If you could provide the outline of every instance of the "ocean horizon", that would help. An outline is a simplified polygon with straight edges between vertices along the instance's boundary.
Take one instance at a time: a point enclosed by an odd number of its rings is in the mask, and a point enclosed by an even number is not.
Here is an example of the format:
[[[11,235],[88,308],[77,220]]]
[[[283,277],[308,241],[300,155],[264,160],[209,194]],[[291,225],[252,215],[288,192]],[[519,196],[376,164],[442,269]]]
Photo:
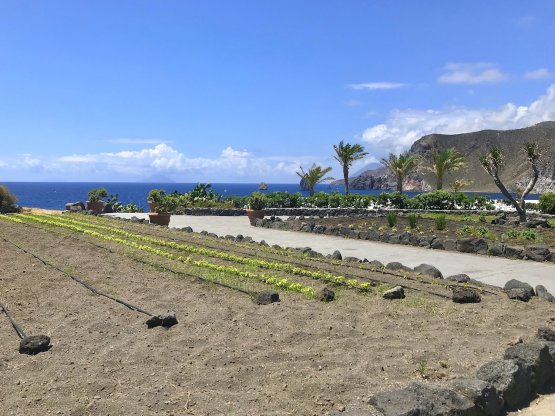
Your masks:
[[[118,199],[125,205],[132,202],[144,209],[148,208],[146,200],[148,192],[152,189],[163,189],[168,193],[175,191],[182,193],[191,191],[197,183],[162,183],[140,182],[2,182],[16,195],[19,205],[27,207],[62,210],[67,202],[87,201],[87,191],[93,188],[105,187],[110,195],[118,195]],[[224,196],[246,196],[258,190],[259,183],[212,183],[212,189]],[[268,183],[266,193],[282,191],[292,193],[299,192],[304,196],[308,196],[308,191],[301,191],[299,184],[291,183],[279,184]],[[321,184],[316,186],[316,192],[343,192],[343,185],[335,185]],[[484,195],[489,196],[493,199],[503,199],[503,195],[499,193],[485,192],[465,192],[469,195]],[[377,190],[354,190],[350,192],[367,195],[377,195],[389,191]],[[530,194],[527,199],[533,200],[538,198],[538,194]],[[404,192],[410,196],[414,196],[423,192]]]

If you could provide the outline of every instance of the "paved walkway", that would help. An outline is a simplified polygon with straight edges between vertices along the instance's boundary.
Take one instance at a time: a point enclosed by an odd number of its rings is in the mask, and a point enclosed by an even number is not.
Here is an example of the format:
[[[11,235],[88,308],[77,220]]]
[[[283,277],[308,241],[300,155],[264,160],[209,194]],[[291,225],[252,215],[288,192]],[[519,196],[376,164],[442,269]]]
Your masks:
[[[204,230],[221,236],[242,234],[251,237],[256,241],[265,240],[269,245],[277,244],[284,247],[309,247],[318,252],[329,255],[338,249],[344,256],[351,256],[372,260],[376,259],[384,263],[398,261],[413,268],[422,263],[434,265],[446,276],[461,273],[467,274],[472,278],[494,285],[503,286],[505,282],[513,278],[527,282],[533,286],[544,285],[551,293],[555,294],[555,264],[492,257],[416,247],[350,239],[339,237],[269,229],[250,226],[247,217],[189,216],[181,215],[171,217],[170,227],[180,227],[191,226],[196,233]],[[130,217],[134,215],[140,218],[148,218],[147,214],[114,214],[123,217]]]

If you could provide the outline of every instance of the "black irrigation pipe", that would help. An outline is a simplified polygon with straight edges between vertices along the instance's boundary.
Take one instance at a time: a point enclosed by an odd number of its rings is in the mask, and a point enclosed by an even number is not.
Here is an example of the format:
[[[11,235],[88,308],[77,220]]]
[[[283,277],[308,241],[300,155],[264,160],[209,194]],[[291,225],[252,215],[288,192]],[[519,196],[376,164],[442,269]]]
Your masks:
[[[50,337],[43,335],[27,336],[21,327],[17,323],[4,305],[0,303],[0,312],[3,312],[10,322],[15,331],[20,339],[21,339],[19,348],[19,352],[22,354],[34,355],[44,351],[48,351],[51,347],[50,342]]]
[[[23,330],[17,323],[13,318],[4,305],[0,303],[0,309],[6,316],[19,337],[23,339],[27,336]]]
[[[206,283],[214,284],[229,289],[234,290],[252,297],[256,296],[256,293],[220,282],[209,279],[196,275],[176,270],[138,258],[133,256],[133,260],[137,261],[146,265],[186,277],[189,277],[200,281]],[[61,235],[71,235],[71,237],[79,241],[84,242],[95,247],[103,249],[113,254],[117,254],[115,251],[105,246],[83,239],[77,237],[73,234],[64,234],[58,231],[57,233]],[[45,228],[24,222],[25,225],[45,232]],[[56,231],[48,230],[55,233]]]
[[[161,315],[155,315],[137,306],[98,290],[89,284],[77,277],[67,272],[55,265],[2,236],[1,238],[6,242],[14,246],[25,253],[40,261],[45,265],[54,269],[78,283],[97,295],[105,297],[122,305],[134,311],[145,314],[151,318],[146,321],[148,327],[151,328],[157,326],[169,327],[177,324],[177,320],[175,316],[175,313],[171,312]]]

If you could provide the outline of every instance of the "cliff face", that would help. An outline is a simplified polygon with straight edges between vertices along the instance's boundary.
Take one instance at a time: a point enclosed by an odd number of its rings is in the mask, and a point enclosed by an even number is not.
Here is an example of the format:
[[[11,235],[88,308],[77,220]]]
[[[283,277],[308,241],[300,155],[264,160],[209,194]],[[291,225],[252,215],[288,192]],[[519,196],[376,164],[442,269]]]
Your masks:
[[[502,171],[501,178],[509,190],[513,192],[520,188],[524,188],[529,180],[531,172],[522,149],[525,142],[537,142],[541,152],[540,177],[532,193],[539,193],[555,189],[555,122],[547,121],[526,128],[506,131],[490,130],[452,135],[433,134],[425,136],[415,142],[410,149],[410,153],[418,155],[424,160],[429,159],[432,149],[442,150],[453,147],[465,156],[467,163],[467,167],[449,175],[444,179],[444,187],[447,188],[449,183],[456,179],[463,178],[474,182],[464,190],[473,191],[498,192],[498,188],[494,184],[492,179],[482,167],[479,161],[479,156],[485,153],[493,146],[500,147],[504,154],[505,166]],[[356,177],[350,179],[351,189],[372,189],[395,190],[395,179],[383,168],[362,172]],[[404,190],[430,190],[435,188],[435,177],[421,168],[418,172],[407,179]]]
[[[349,179],[349,182],[351,189],[363,189],[386,190],[396,190],[396,181],[395,177],[391,175],[385,167],[375,169],[366,171],[355,177]],[[429,185],[416,175],[411,175],[403,182],[403,190],[410,191],[422,191],[429,190]]]

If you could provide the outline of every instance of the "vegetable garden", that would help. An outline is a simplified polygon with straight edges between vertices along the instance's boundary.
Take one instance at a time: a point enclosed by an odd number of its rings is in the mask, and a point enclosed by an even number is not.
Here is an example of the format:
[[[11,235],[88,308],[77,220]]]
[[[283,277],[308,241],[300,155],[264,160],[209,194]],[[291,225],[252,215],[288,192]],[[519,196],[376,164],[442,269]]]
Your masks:
[[[371,393],[424,378],[440,383],[471,372],[518,336],[528,337],[552,315],[550,305],[535,299],[526,304],[509,300],[499,289],[481,286],[482,303],[462,305],[451,302],[451,287],[458,283],[434,279],[413,272],[388,270],[377,262],[351,263],[328,259],[309,252],[228,239],[107,218],[72,214],[56,215],[20,214],[0,216],[0,258],[2,265],[0,301],[28,334],[46,334],[53,347],[33,357],[17,353],[17,338],[7,319],[0,319],[0,366],[5,381],[0,403],[7,413],[17,413],[22,407],[32,414],[60,413],[125,414],[264,414],[273,413],[324,414],[345,404],[358,403]],[[78,285],[67,276],[71,275],[101,292],[156,313],[174,309],[180,323],[169,328],[145,328],[143,314]],[[256,294],[269,290],[278,291],[281,301],[268,305],[256,305]],[[382,298],[383,292],[399,284],[405,288],[406,299],[389,301]],[[329,303],[320,300],[324,286],[335,292],[335,299]]]

